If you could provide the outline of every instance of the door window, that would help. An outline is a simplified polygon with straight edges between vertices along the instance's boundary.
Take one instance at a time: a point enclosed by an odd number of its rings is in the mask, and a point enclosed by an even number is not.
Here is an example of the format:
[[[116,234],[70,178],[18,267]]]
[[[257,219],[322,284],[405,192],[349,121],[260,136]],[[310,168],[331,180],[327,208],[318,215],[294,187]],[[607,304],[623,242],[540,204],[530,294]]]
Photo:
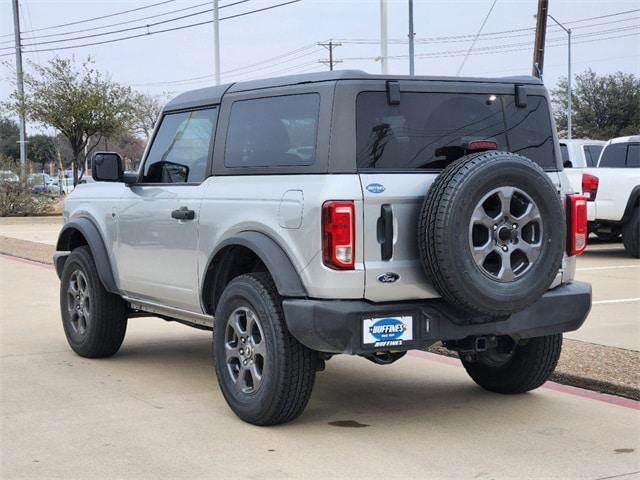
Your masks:
[[[294,95],[236,101],[232,106],[225,150],[225,166],[230,167],[304,166],[314,165],[315,157],[320,98],[318,94]]]
[[[640,167],[640,144],[629,144],[627,152],[627,167]]]
[[[584,145],[583,150],[585,155],[586,163],[588,167],[593,167],[597,166],[597,162],[603,147],[602,145]]]
[[[560,146],[563,163],[570,161],[570,157],[568,147],[566,144],[562,144],[561,142]],[[566,168],[566,163],[565,166]]]
[[[599,167],[608,168],[621,168],[625,167],[626,160],[626,156],[627,144],[623,143],[609,144],[604,150],[602,154],[602,159],[600,160]]]
[[[217,109],[213,108],[191,111],[165,114],[153,141],[144,166],[143,183],[201,183],[206,176],[211,140],[215,128],[217,116]]]

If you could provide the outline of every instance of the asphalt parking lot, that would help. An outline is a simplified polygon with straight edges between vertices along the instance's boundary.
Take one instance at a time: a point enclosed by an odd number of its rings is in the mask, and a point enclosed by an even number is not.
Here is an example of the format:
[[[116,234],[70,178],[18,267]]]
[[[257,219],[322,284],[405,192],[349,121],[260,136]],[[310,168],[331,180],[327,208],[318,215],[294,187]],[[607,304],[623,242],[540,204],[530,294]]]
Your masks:
[[[359,358],[337,357],[328,363],[326,372],[320,373],[310,405],[298,422],[274,428],[260,428],[241,423],[228,409],[220,393],[211,367],[210,334],[151,318],[132,319],[121,353],[108,360],[86,360],[70,352],[61,329],[57,304],[58,282],[52,267],[1,256],[0,261],[2,319],[0,323],[1,478],[11,478],[318,478],[413,477],[422,478],[640,478],[640,419],[638,402],[553,384],[526,395],[510,397],[487,393],[475,386],[455,360],[424,353],[408,356],[391,366],[379,367]],[[578,277],[594,282],[595,301],[626,300],[618,303],[596,303],[584,331],[570,335],[639,349],[638,280],[640,262],[623,257],[614,244],[594,247],[598,251],[580,258]]]

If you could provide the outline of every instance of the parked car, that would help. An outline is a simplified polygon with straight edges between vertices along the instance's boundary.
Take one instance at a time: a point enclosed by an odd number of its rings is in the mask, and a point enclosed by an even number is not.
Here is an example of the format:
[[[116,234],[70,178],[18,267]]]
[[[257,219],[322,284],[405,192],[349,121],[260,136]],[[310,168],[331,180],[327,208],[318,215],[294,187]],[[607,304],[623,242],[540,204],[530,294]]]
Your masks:
[[[0,183],[18,183],[20,180],[18,175],[8,170],[3,170],[5,171],[0,171]]]
[[[633,257],[640,258],[640,135],[615,138],[607,142],[599,157],[597,168],[588,168],[583,170],[582,192],[589,197],[588,210],[589,231],[596,234],[601,239],[611,239],[621,236],[626,251]]]
[[[150,315],[213,331],[215,370],[222,393],[233,411],[245,421],[260,425],[281,424],[300,416],[310,397],[317,372],[335,354],[359,355],[382,366],[395,362],[411,349],[423,349],[439,341],[458,354],[469,376],[484,389],[505,394],[521,393],[540,387],[554,370],[560,354],[563,332],[580,328],[591,307],[591,285],[573,280],[576,258],[586,247],[586,198],[574,194],[564,173],[545,86],[536,78],[466,79],[447,77],[393,77],[345,71],[284,77],[206,88],[179,95],[165,106],[138,173],[125,173],[120,155],[101,151],[92,159],[93,184],[76,189],[65,201],[64,220],[54,261],[60,281],[60,304],[65,334],[72,349],[83,357],[107,357],[119,351],[130,318]]]
[[[582,174],[584,169],[597,166],[598,159],[603,148],[606,143],[605,141],[585,139],[561,139],[559,140],[563,163],[566,174],[575,192],[582,192]]]

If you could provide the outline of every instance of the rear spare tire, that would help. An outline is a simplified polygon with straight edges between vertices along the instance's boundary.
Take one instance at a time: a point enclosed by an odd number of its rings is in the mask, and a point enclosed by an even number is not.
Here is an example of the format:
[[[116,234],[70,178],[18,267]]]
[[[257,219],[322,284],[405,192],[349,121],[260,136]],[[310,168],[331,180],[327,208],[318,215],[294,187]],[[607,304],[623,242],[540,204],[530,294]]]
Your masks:
[[[561,265],[565,243],[565,218],[557,190],[543,170],[531,160],[516,154],[492,151],[468,155],[449,165],[433,183],[424,201],[419,218],[418,242],[423,268],[433,285],[446,301],[473,313],[494,316],[508,315],[530,306],[547,290],[556,276]]]

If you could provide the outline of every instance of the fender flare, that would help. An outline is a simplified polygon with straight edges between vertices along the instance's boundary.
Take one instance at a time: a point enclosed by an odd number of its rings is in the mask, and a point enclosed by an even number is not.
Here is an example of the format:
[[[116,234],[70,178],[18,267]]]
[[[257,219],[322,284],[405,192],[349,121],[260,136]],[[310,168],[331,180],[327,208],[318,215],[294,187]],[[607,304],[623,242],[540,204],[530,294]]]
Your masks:
[[[627,222],[631,216],[634,209],[640,202],[640,186],[635,186],[631,192],[621,221],[623,224]]]
[[[105,289],[112,293],[119,294],[114,277],[112,268],[104,241],[98,228],[93,221],[86,217],[80,217],[65,224],[59,234],[54,257],[55,268],[59,278],[61,277],[63,267],[70,252],[72,247],[72,237],[75,232],[79,232],[85,239],[93,257],[97,270],[98,275]]]
[[[236,245],[248,248],[256,254],[267,268],[273,279],[279,294],[284,297],[307,297],[307,292],[294,266],[286,252],[270,237],[260,232],[254,231],[244,231],[226,239],[219,244],[209,259],[208,266],[209,267],[219,252],[226,247]]]

